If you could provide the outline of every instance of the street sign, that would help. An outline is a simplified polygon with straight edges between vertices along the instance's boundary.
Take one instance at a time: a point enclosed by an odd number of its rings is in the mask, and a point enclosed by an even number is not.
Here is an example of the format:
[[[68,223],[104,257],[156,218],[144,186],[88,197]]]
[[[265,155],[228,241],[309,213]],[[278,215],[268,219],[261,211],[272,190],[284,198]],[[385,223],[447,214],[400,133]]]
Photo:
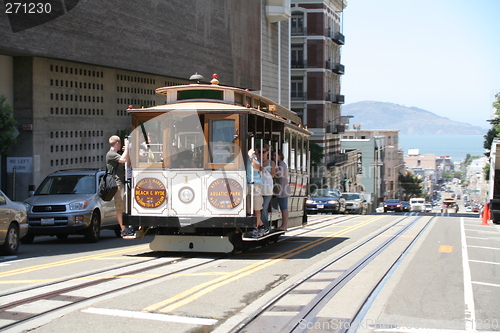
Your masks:
[[[31,157],[7,157],[7,172],[13,172],[14,167],[17,173],[28,173],[32,172],[33,166],[33,162]]]

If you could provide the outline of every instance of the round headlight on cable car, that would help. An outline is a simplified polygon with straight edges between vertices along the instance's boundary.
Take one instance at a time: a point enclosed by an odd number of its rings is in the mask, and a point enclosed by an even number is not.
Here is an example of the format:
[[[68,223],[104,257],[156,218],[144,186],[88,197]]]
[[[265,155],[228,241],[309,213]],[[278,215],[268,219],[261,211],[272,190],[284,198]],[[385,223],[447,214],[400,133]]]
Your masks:
[[[180,201],[181,201],[184,203],[189,203],[194,200],[195,194],[193,190],[189,187],[185,187],[181,188],[178,194],[179,196]]]

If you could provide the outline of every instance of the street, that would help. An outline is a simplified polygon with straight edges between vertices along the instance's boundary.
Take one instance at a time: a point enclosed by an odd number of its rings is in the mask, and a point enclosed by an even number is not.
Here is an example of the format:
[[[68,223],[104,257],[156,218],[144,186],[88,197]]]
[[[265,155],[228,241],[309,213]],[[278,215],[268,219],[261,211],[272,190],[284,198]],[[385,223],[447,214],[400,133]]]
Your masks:
[[[483,225],[477,215],[409,214],[388,213],[372,215],[311,215],[307,225],[290,230],[275,243],[260,244],[252,250],[231,255],[213,254],[152,252],[147,245],[153,239],[123,240],[115,237],[113,231],[101,231],[102,240],[94,244],[85,243],[81,236],[71,236],[63,241],[51,236],[37,238],[33,244],[21,246],[17,257],[0,257],[0,329],[6,332],[135,332],[158,331],[193,332],[204,331],[227,332],[335,332],[339,331],[378,332],[412,332],[427,329],[469,331],[473,330],[498,331],[500,327],[497,305],[500,294],[500,259],[497,254],[500,248],[500,225]]]

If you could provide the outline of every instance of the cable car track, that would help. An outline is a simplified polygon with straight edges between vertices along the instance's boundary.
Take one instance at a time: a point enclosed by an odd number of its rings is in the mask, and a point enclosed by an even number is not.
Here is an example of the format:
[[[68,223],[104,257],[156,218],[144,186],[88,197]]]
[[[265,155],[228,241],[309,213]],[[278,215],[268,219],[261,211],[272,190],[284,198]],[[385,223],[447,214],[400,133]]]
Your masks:
[[[0,295],[0,318],[18,318],[14,322],[1,326],[0,329],[2,330],[14,327],[31,320],[65,308],[81,302],[97,298],[117,291],[117,289],[113,289],[94,295],[86,297],[63,296],[66,294],[108,282],[114,279],[119,279],[124,276],[135,275],[170,265],[185,262],[192,258],[175,258],[164,262],[156,263],[162,258],[154,258],[135,263],[129,263],[73,276],[52,282],[44,283],[40,285],[8,292]],[[44,300],[64,300],[66,303],[39,313],[22,313],[18,310],[12,310],[35,302]],[[205,260],[204,262],[178,269],[133,283],[133,287],[188,270],[200,266],[211,263],[226,257],[219,257],[213,259]],[[331,225],[331,215],[317,221],[313,221],[309,226],[317,226],[330,220],[330,223],[320,229]],[[293,238],[312,232],[314,230],[306,230],[292,237]],[[336,224],[348,221],[353,217],[332,223]],[[43,291],[43,289],[55,288],[49,291]],[[83,281],[75,285],[74,281]],[[122,286],[120,290],[127,288],[127,286]],[[119,272],[119,274],[111,274],[115,272]],[[10,301],[8,300],[15,298],[15,300]],[[67,284],[72,284],[69,286],[64,286]],[[25,272],[21,269],[20,273]]]
[[[79,303],[85,306],[84,302],[95,299],[121,291],[125,291],[153,281],[196,268],[211,264],[222,259],[227,259],[227,256],[213,258],[167,258],[154,258],[135,263],[116,266],[110,268],[98,270],[65,278],[55,282],[50,282],[28,288],[8,292],[0,295],[0,318],[10,320],[14,321],[0,326],[0,330],[15,329],[30,321],[71,307]],[[293,240],[321,230],[330,226],[350,222],[359,216],[343,216],[332,220],[332,216],[326,216],[305,226],[314,227],[314,229],[300,228],[294,229],[299,232],[282,240]],[[117,281],[125,277],[141,274],[174,264],[185,264],[180,267],[174,267],[166,273],[158,274],[150,273],[148,277],[135,280],[133,284],[128,283],[121,286],[111,285],[101,292],[84,296],[75,296],[75,294],[88,295],[82,291],[87,288],[93,288],[111,281]],[[47,308],[35,313],[22,312],[23,306],[41,301],[60,301],[60,305]],[[26,270],[20,270],[21,274]]]
[[[346,251],[315,270],[280,293],[231,330],[231,333],[258,331],[267,325],[270,330],[277,329],[284,332],[306,332],[312,328],[318,319],[317,315],[334,296],[339,292],[361,271],[372,262],[386,249],[404,234],[419,222],[422,216],[405,216],[356,245]],[[378,245],[334,279],[310,301],[306,304],[293,306],[279,305],[279,301],[284,301],[286,297],[298,292],[306,284],[322,273],[328,270],[334,264],[363,248],[368,244],[382,236],[402,222],[410,218],[414,219],[404,226],[400,230]],[[420,229],[410,242],[406,245],[397,258],[383,274],[383,275],[370,290],[350,318],[340,318],[336,324],[339,332],[347,332],[352,327],[356,330],[354,326],[360,322],[370,305],[373,297],[393,271],[399,264],[407,252],[435,217],[431,217]],[[292,314],[284,319],[287,323],[278,327],[269,327],[269,321],[264,320],[266,315],[271,316],[273,311],[280,311],[280,318],[283,318],[283,313],[288,311]],[[333,328],[332,322],[329,328]],[[315,283],[319,282],[318,278]]]
[[[162,258],[156,258],[138,263],[126,265],[105,269],[56,282],[46,284],[11,293],[4,294],[0,296],[0,317],[4,319],[13,317],[19,319],[7,325],[0,326],[0,330],[11,328],[33,319],[37,318],[73,305],[85,301],[97,298],[127,288],[134,288],[140,285],[207,264],[211,263],[221,258],[202,260],[202,262],[172,270],[164,274],[158,274],[154,276],[137,281],[132,285],[125,285],[118,288],[110,289],[100,293],[86,297],[70,296],[64,294],[66,294],[101,284],[127,276],[134,275],[171,265],[186,262],[192,258],[177,258],[158,263],[154,263]],[[36,302],[43,300],[49,300],[64,301],[60,305],[38,313],[23,313],[18,310],[24,305]],[[83,281],[71,286],[62,286],[56,289],[41,293],[33,296],[29,296],[48,287],[53,287],[59,284],[71,284],[72,281]],[[117,274],[110,274],[128,268],[132,265],[143,265],[149,263],[151,264],[143,267],[136,267],[131,270],[126,270]],[[5,301],[4,298],[9,298],[9,295],[11,299],[14,295],[17,299],[13,301]],[[105,276],[97,277],[105,273],[109,274]],[[25,298],[22,294],[28,294]]]

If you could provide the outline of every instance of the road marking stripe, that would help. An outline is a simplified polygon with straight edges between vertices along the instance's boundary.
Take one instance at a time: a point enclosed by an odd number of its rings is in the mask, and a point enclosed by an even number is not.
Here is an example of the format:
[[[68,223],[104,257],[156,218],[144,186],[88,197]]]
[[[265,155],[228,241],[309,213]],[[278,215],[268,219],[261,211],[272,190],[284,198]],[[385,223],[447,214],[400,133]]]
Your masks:
[[[497,234],[498,236],[499,232],[497,231],[486,230],[470,229],[466,229],[464,230],[469,231],[483,233],[488,233]]]
[[[438,250],[438,252],[445,253],[452,253],[453,251],[453,246],[447,245],[441,245]]]
[[[334,238],[364,226],[382,218],[381,216],[366,221],[353,226],[348,227],[342,231],[335,232],[326,237],[320,238],[318,240],[302,245],[295,249],[255,263],[243,268],[237,270],[233,272],[228,272],[227,276],[223,276],[215,279],[195,286],[187,290],[167,299],[151,305],[143,309],[143,311],[154,311],[158,310],[162,312],[170,312],[195,300],[216,289],[236,280],[258,271],[293,256],[315,247]]]
[[[487,264],[500,265],[500,263],[496,262],[485,261],[475,260],[469,260],[470,262],[483,263]]]
[[[468,245],[468,247],[475,248],[485,249],[500,250],[500,248],[492,247],[488,247],[478,246]]]
[[[135,311],[119,310],[114,309],[92,308],[82,310],[82,312],[96,314],[112,316],[131,318],[140,319],[144,319],[168,322],[172,322],[189,324],[210,326],[215,325],[218,321],[214,319],[209,319],[177,316],[161,314],[139,312]]]
[[[24,280],[12,280],[0,281],[0,285],[5,284],[20,284],[33,283],[37,283],[56,282],[62,280],[62,278],[58,278],[56,279],[42,279]]]
[[[485,282],[472,281],[473,284],[477,284],[482,285],[496,287],[500,287],[500,284],[485,283]]]
[[[475,307],[473,295],[473,291],[471,279],[471,272],[470,270],[468,253],[465,230],[464,219],[462,216],[460,219],[460,225],[462,248],[462,256],[463,278],[464,292],[465,318],[465,327],[466,331],[474,331],[474,325],[476,321],[475,311]]]
[[[417,328],[392,328],[390,329],[374,329],[373,332],[384,332],[405,333],[456,333],[460,333],[469,332],[465,330],[439,329]],[[487,333],[491,332],[493,333],[495,331],[482,331],[481,329],[481,333]]]
[[[51,263],[32,266],[27,267],[4,272],[0,274],[0,278],[16,275],[27,273],[39,270],[61,266],[67,265],[84,261],[91,260],[99,259],[103,257],[112,256],[125,253],[142,250],[149,248],[149,245],[142,245],[135,247],[122,249],[115,251],[103,253],[99,254],[80,257],[59,261]]]

